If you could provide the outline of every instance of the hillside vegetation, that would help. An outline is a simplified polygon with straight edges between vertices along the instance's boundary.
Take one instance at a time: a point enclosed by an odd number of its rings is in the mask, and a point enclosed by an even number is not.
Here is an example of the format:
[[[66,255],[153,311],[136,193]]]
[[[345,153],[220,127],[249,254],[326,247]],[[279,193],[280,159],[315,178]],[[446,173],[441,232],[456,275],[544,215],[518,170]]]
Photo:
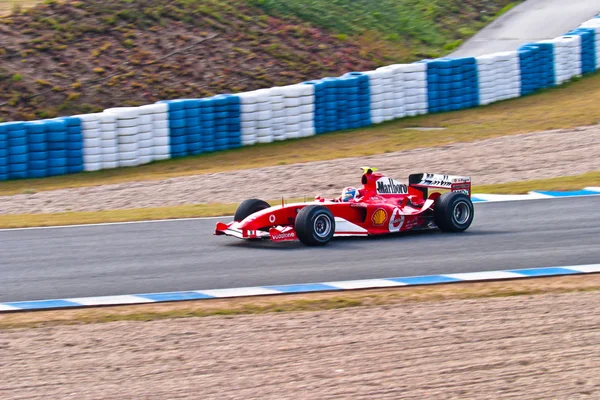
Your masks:
[[[294,16],[310,22],[314,25],[337,33],[339,38],[351,37],[360,41],[379,42],[385,54],[395,61],[405,61],[409,59],[435,58],[458,47],[463,40],[471,36],[496,17],[514,6],[521,1],[497,1],[475,0],[460,1],[448,0],[357,0],[353,1],[341,0],[250,0],[250,3],[259,6],[269,14],[284,17]]]
[[[32,8],[21,10],[15,8],[12,15],[0,18],[0,120],[26,120],[97,111],[114,106],[147,104],[164,99],[209,96],[218,93],[236,92],[292,83],[359,70],[371,69],[381,65],[439,55],[448,50],[461,37],[467,37],[512,2],[508,0],[386,0],[377,2],[341,0],[330,1],[258,0],[175,0],[168,1],[94,0],[60,2],[48,0]]]

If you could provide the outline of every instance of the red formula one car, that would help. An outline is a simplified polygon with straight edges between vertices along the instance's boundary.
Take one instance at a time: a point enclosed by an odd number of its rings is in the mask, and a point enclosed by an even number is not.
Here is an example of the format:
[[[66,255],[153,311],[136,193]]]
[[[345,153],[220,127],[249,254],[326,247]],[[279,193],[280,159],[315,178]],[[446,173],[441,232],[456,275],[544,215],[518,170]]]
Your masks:
[[[446,232],[460,232],[465,230],[471,225],[474,215],[474,209],[471,200],[471,179],[467,177],[435,174],[411,174],[407,185],[376,172],[376,168],[363,167],[362,189],[346,188],[338,199],[327,199],[317,196],[313,202],[284,204],[272,207],[264,201],[256,199],[249,199],[240,204],[231,223],[217,223],[215,234],[232,236],[244,239],[269,239],[275,242],[298,240],[306,245],[313,246],[325,245],[335,236],[356,236],[379,235],[414,230],[433,229],[437,228]],[[450,190],[442,194],[437,192],[427,195],[430,188]]]

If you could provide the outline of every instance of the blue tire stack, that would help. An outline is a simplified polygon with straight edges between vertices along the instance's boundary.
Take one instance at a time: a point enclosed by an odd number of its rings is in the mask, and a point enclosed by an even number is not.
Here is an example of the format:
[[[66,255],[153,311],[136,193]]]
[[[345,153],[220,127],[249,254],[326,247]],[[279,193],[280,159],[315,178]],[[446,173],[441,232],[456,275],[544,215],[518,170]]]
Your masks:
[[[49,120],[45,121],[47,129],[48,157],[48,176],[54,176],[67,174],[68,157],[67,154],[67,140],[68,134],[67,125],[64,120]]]
[[[336,122],[336,130],[345,130],[350,128],[349,107],[358,105],[358,92],[356,87],[354,87],[352,79],[346,78],[335,78],[336,86],[336,113],[337,117]]]
[[[24,125],[27,132],[27,137],[29,157],[28,162],[28,178],[42,178],[48,176],[48,158],[47,125],[45,121],[35,121],[33,122],[28,122]]]
[[[66,151],[67,149],[67,173],[71,174],[81,172],[84,170],[83,150],[83,145],[82,124],[80,119],[75,117],[67,117],[65,118],[59,118],[66,124],[67,130]]]
[[[303,84],[314,85],[314,125],[316,134],[321,134],[327,132],[326,127],[326,118],[325,109],[326,99],[326,95],[325,82],[318,80],[309,81],[303,82]]]
[[[349,111],[351,128],[358,128],[371,125],[371,104],[370,83],[368,75],[358,72],[351,72],[344,75],[344,77],[349,78],[353,80],[353,91],[356,91],[357,95],[357,103],[351,102]]]
[[[427,63],[427,82],[429,105],[429,112],[433,113],[450,111],[473,107],[479,105],[479,87],[477,69],[477,63],[475,58],[469,57],[470,58],[447,59],[440,59],[431,61]]]
[[[215,151],[221,151],[229,148],[229,136],[228,113],[228,100],[226,96],[219,95],[212,98],[214,109],[214,141]]]
[[[521,75],[521,95],[529,94],[540,89],[550,87],[555,85],[554,56],[553,45],[550,43],[537,43],[533,44],[527,44],[520,47],[518,52],[519,56]]]
[[[242,147],[241,139],[242,135],[241,130],[241,100],[239,96],[233,95],[224,95],[227,99],[227,109],[228,117],[227,115],[228,127],[228,145],[230,149]]]
[[[315,106],[314,116],[315,120],[315,130],[317,134],[360,127],[370,124],[370,100],[367,104],[365,100],[369,92],[369,87],[368,76],[357,73],[350,73],[338,78],[328,77],[318,81],[313,81],[305,82],[316,87],[314,96]]]
[[[8,141],[7,130],[5,124],[0,124],[0,181],[4,181],[9,179],[8,162],[9,153],[8,152]]]
[[[200,100],[185,100],[185,114],[186,124],[185,128],[187,151],[189,155],[197,155],[202,153],[202,142],[201,115]]]
[[[188,155],[186,122],[186,109],[185,111],[186,100],[173,100],[171,101],[158,102],[161,103],[167,103],[169,108],[168,112],[169,116],[170,138],[170,150],[172,158],[180,157],[184,157]]]
[[[586,28],[579,28],[566,34],[569,35],[577,35],[581,37],[581,52],[582,74],[592,73],[596,71],[596,34],[594,29]]]
[[[12,122],[4,124],[7,132],[8,158],[8,179],[24,179],[28,177],[28,164],[29,158],[27,140],[27,131],[23,122]]]
[[[325,132],[331,132],[337,130],[338,123],[337,100],[338,95],[337,92],[337,79],[329,77],[323,79],[322,82],[324,86],[325,98],[324,104],[325,126]]]
[[[215,152],[215,110],[214,105],[212,99],[202,99],[199,101],[201,113],[200,115],[201,121],[202,146],[202,151],[206,153]]]

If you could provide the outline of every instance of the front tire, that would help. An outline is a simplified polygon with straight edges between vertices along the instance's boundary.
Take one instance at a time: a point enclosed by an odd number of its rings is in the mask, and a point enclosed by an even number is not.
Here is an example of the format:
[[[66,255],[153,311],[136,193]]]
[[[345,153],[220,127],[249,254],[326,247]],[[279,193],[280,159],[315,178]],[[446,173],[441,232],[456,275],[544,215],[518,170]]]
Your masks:
[[[474,218],[474,207],[469,197],[462,193],[454,192],[449,192],[441,195],[435,204],[434,213],[434,221],[440,230],[447,232],[462,232],[469,228]]]
[[[329,209],[323,206],[317,205],[311,205],[301,209],[296,217],[294,226],[298,239],[304,244],[308,246],[322,246],[327,244],[331,239],[335,232],[335,218]]]
[[[249,199],[242,202],[238,207],[235,213],[234,217],[234,221],[238,222],[243,220],[249,216],[259,211],[269,208],[271,206],[266,202],[259,199]]]

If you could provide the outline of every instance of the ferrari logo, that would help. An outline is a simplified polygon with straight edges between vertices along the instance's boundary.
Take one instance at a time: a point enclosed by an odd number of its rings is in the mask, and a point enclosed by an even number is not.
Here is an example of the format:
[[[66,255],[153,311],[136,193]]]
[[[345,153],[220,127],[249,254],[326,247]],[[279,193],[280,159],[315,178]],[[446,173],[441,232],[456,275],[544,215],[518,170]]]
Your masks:
[[[374,213],[372,217],[372,221],[375,226],[380,226],[384,224],[387,219],[387,214],[385,210],[383,209],[379,209],[374,212]]]

